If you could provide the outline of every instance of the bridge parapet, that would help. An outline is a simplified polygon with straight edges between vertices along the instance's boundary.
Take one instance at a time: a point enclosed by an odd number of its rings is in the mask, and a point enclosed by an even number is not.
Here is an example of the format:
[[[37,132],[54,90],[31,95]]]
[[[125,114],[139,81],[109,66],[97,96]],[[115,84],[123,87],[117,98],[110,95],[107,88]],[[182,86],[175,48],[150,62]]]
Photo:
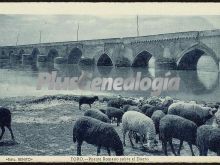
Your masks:
[[[184,57],[184,61],[190,60],[185,58],[193,58],[195,53],[209,52],[216,62],[219,63],[220,55],[220,30],[218,29],[216,30],[196,31],[162,34],[145,36],[103,39],[72,41],[63,42],[45,43],[24,45],[12,46],[6,46],[0,47],[0,57],[5,58],[6,56],[10,57],[10,54],[18,54],[19,56],[23,54],[31,54],[34,58],[39,54],[43,54],[47,56],[52,62],[57,57],[62,57],[74,63],[73,60],[78,60],[83,57],[93,59],[97,63],[100,57],[102,57],[101,61],[106,59],[109,64],[111,63],[114,65],[122,59],[127,61],[127,64],[132,65],[134,61],[141,60],[142,56],[145,56],[143,59],[150,59],[146,56],[154,57],[156,61],[174,61],[178,62]],[[187,53],[187,56],[184,55]]]

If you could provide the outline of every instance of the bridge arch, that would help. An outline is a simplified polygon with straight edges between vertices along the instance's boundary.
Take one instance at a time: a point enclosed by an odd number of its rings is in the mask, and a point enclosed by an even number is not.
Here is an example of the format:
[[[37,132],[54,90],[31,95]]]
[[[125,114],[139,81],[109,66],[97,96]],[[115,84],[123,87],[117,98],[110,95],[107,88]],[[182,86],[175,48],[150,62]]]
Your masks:
[[[24,49],[20,49],[18,53],[18,55],[20,55],[25,54],[25,53]]]
[[[139,53],[134,59],[132,63],[132,67],[148,67],[149,60],[151,59],[152,55],[152,54],[147,51],[143,51]]]
[[[22,54],[26,54],[25,53],[24,49],[20,49],[18,52],[18,56],[21,61],[22,58]]]
[[[5,56],[6,53],[5,50],[2,50],[1,53],[2,56]]]
[[[97,66],[113,66],[113,63],[110,57],[105,53],[103,54],[99,57],[97,62]]]
[[[59,56],[58,51],[55,49],[53,48],[49,50],[47,57],[48,57],[48,61],[50,62],[54,62],[54,59]]]
[[[212,57],[217,65],[216,66],[220,65],[218,63],[218,59],[214,51],[210,48],[203,44],[197,44],[187,49],[182,52],[181,53],[179,57],[180,57],[177,61],[177,68],[181,70],[196,70],[197,68],[197,64],[201,56],[205,54]]]
[[[12,51],[11,49],[8,54],[9,57],[13,55],[14,53],[13,49]]]
[[[35,62],[37,58],[37,54],[38,56],[40,53],[40,52],[38,48],[34,48],[32,51],[31,56]]]
[[[80,60],[82,56],[82,51],[78,48],[76,47],[72,49],[68,56],[68,64],[77,64]]]
[[[7,58],[8,57],[6,52],[4,51],[6,50],[2,50],[1,53],[0,59],[1,58]]]

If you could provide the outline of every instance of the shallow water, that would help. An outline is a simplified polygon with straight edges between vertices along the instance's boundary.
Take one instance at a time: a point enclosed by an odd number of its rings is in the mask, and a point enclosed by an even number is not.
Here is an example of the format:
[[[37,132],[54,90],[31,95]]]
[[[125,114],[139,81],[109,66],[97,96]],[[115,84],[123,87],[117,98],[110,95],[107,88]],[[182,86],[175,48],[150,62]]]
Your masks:
[[[36,87],[39,73],[46,72],[50,73],[53,71],[57,71],[57,76],[66,77],[79,77],[91,80],[92,78],[99,77],[103,78],[110,77],[114,79],[118,77],[122,77],[124,79],[131,77],[135,78],[137,73],[137,72],[141,72],[142,77],[148,77],[152,79],[152,80],[157,77],[165,77],[165,74],[170,72],[171,75],[166,77],[172,78],[173,77],[180,77],[180,85],[178,91],[162,91],[161,96],[170,96],[179,99],[187,100],[208,101],[212,102],[219,101],[218,98],[220,97],[219,76],[218,70],[213,61],[208,57],[205,56],[199,59],[197,71],[191,71],[175,70],[155,67],[151,63],[149,68],[125,68],[103,67],[91,66],[65,65],[58,65],[41,67],[39,66],[33,66],[17,64],[11,65],[5,63],[1,63],[0,75],[0,98],[8,97],[21,96],[36,96],[49,95],[60,94],[89,95],[93,94],[104,95],[112,95],[119,94],[123,96],[141,96],[145,97],[151,95],[152,90],[140,91],[141,90],[119,91],[103,91],[99,92],[86,89],[62,90],[48,90],[46,85],[42,90],[36,90]]]

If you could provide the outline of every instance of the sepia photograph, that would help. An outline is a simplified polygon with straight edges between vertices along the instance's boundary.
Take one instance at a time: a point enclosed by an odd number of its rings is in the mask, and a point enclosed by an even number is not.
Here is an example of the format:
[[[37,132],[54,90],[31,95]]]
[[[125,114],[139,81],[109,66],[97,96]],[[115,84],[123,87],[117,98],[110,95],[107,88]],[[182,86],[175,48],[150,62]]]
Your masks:
[[[49,161],[53,161],[53,156],[71,156],[71,161],[92,162],[112,162],[116,161],[125,162],[148,162],[152,156],[161,156],[160,161],[166,160],[170,157],[197,157],[204,156],[211,157],[220,156],[220,80],[219,76],[220,62],[220,14],[209,14],[208,10],[197,15],[195,11],[189,14],[183,12],[163,14],[159,11],[151,12],[135,11],[139,8],[145,10],[146,5],[135,7],[133,12],[129,13],[131,8],[127,8],[127,14],[118,11],[114,13],[112,4],[107,10],[107,4],[103,4],[103,8],[99,9],[101,4],[87,4],[84,9],[97,7],[97,13],[78,12],[80,4],[75,5],[76,12],[70,13],[74,4],[62,13],[59,9],[63,7],[56,4],[52,13],[53,8],[47,4],[40,3],[38,7],[42,6],[42,14],[32,7],[25,4],[23,10],[34,11],[21,13],[23,11],[17,8],[19,13],[6,11],[15,8],[15,4],[8,4],[8,8],[4,4],[0,3],[0,30],[0,155],[2,161],[31,161],[33,156],[51,156]],[[188,11],[197,7],[188,5]]]

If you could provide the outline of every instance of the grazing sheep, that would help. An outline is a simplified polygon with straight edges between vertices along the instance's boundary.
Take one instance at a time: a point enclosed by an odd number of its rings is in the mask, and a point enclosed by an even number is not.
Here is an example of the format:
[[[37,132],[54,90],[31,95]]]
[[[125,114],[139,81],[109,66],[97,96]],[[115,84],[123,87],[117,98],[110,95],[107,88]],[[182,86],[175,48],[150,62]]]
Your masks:
[[[196,143],[199,149],[200,155],[201,156],[207,156],[208,151],[209,149],[214,152],[217,153],[218,156],[220,156],[220,129],[218,128],[216,128],[210,125],[201,125],[197,130],[197,136]]]
[[[219,104],[215,103],[216,104],[212,103],[205,103],[204,106],[218,109],[219,108]]]
[[[196,140],[196,137],[197,125],[193,122],[189,120],[179,116],[175,115],[166,115],[160,120],[159,133],[161,142],[162,140],[162,145],[165,155],[167,155],[167,142],[169,142],[172,151],[174,155],[176,155],[172,142],[172,138],[176,138],[180,140],[180,142],[179,149],[177,154],[180,155],[180,151],[184,141],[188,142],[192,154],[194,157],[194,153],[192,148],[192,144],[195,144]]]
[[[85,141],[90,144],[97,146],[97,156],[98,154],[99,156],[101,147],[105,147],[107,149],[109,157],[111,155],[110,150],[110,149],[114,150],[117,156],[119,156],[123,155],[123,145],[118,134],[114,128],[109,124],[105,123],[93,118],[85,116],[83,116],[76,121],[73,128],[73,143],[77,142],[77,155],[81,155],[81,146],[83,142],[84,141]]]
[[[86,104],[88,104],[90,107],[91,109],[91,103],[92,105],[95,101],[99,100],[98,96],[89,97],[87,96],[80,96],[79,99],[79,108],[81,111],[81,105]]]
[[[108,100],[107,106],[109,107],[122,108],[123,104],[122,102],[124,101],[121,99],[113,99],[109,101]]]
[[[156,145],[156,137],[155,126],[151,118],[150,118],[139,112],[133,111],[128,111],[123,115],[122,120],[123,142],[124,146],[126,145],[125,142],[125,136],[128,131],[129,131],[129,136],[130,142],[133,148],[134,145],[131,138],[130,133],[130,131],[134,132],[140,135],[140,141],[143,147],[144,147],[144,138],[148,139],[147,140],[147,144],[148,148],[154,149],[154,148]]]
[[[126,104],[125,106],[124,104],[122,110],[125,112],[130,111],[134,111],[141,112],[141,110],[137,107],[139,106],[133,106]]]
[[[154,112],[154,111],[158,110],[162,110],[161,109],[160,107],[153,106],[149,104],[144,104],[141,108],[142,114],[143,112],[146,116],[151,117]]]
[[[131,105],[126,104],[125,106],[124,104],[122,110],[125,112],[127,112],[130,106]]]
[[[124,104],[125,105],[128,104],[128,105],[132,105],[136,106],[137,105],[136,102],[135,102],[132,100],[128,99],[128,100],[121,98],[115,98],[117,99],[113,99],[109,101],[108,102],[107,106],[109,107],[122,108]]]
[[[104,114],[106,113],[106,109],[105,108],[101,108],[98,110]]]
[[[153,107],[155,107],[149,104],[145,104],[143,105],[142,105],[140,109],[141,109],[142,113],[144,113],[145,114],[147,110]]]
[[[5,131],[5,127],[7,127],[10,132],[12,140],[14,141],[15,140],[12,129],[11,128],[11,114],[10,110],[6,109],[8,108],[0,107],[0,126],[2,131],[0,136],[0,140],[1,140],[3,136]]]
[[[163,111],[166,115],[169,107],[174,101],[173,99],[169,97],[165,97],[165,98],[162,102],[160,106],[159,106],[162,111],[163,109]]]
[[[110,123],[110,121],[107,115],[104,114],[98,110],[92,109],[94,110],[87,110],[84,114],[84,116],[88,116],[94,118],[103,122]]]
[[[139,134],[133,131],[129,131],[128,135],[129,137],[129,138],[133,139],[131,138],[135,139],[135,143],[137,143],[141,141],[141,138]],[[144,135],[143,137],[143,141],[145,141],[146,140]]]
[[[124,99],[124,101],[123,105],[127,104],[133,106],[137,106],[138,104],[138,102],[132,98],[127,98],[129,99]]]
[[[106,110],[106,114],[111,121],[113,118],[116,118],[117,122],[117,126],[119,126],[119,124],[121,121],[122,117],[124,113],[121,109],[116,108],[112,107],[107,107]]]
[[[146,100],[145,99],[145,103],[155,106],[159,105],[162,101],[161,100],[160,98],[156,96],[153,96],[151,97]]]
[[[164,111],[158,110],[156,110],[151,117],[151,118],[153,121],[155,125],[156,132],[158,135],[159,131],[159,128],[160,120],[166,115],[162,112]]]
[[[215,114],[216,123],[219,128],[220,128],[220,110],[218,110]]]
[[[171,114],[180,116],[190,120],[196,123],[198,127],[199,126],[205,124],[206,121],[213,117],[216,110],[209,107],[203,107],[197,104],[193,104],[187,103],[177,102],[179,103],[175,103],[171,104],[169,108],[168,109],[168,114]]]

